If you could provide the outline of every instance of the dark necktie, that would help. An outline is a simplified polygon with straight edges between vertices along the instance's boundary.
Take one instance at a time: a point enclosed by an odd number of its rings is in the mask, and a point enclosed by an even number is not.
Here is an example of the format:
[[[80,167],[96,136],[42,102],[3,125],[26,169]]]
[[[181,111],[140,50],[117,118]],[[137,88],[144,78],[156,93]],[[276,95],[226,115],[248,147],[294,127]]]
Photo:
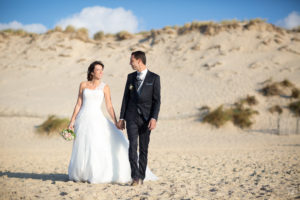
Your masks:
[[[142,82],[142,78],[141,80],[140,75],[142,74],[138,73],[136,78],[137,82],[137,89],[136,87],[137,91],[140,86]]]

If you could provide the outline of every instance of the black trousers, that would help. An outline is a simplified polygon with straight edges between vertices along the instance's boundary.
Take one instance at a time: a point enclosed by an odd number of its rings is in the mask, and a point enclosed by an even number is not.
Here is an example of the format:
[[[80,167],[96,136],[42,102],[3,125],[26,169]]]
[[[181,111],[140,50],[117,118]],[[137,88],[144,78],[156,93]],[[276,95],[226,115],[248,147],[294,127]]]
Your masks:
[[[145,121],[143,117],[137,114],[136,118],[134,120],[130,120],[126,121],[127,135],[128,135],[129,143],[129,160],[131,168],[131,175],[132,179],[144,179],[147,165],[148,147],[150,139],[150,135],[151,131],[148,129],[148,125],[149,121]],[[139,155],[138,157],[137,152],[138,142],[139,144]]]

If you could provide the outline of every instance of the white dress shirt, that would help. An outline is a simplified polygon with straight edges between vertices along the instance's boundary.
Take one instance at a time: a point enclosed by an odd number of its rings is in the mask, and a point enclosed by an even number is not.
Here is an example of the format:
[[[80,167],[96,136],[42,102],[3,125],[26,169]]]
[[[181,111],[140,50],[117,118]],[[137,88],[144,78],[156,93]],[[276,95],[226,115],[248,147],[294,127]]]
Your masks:
[[[142,81],[137,91],[140,92],[140,90],[143,84],[145,78],[148,71],[147,67],[146,69],[142,70],[144,71],[138,72],[137,71],[137,75]]]

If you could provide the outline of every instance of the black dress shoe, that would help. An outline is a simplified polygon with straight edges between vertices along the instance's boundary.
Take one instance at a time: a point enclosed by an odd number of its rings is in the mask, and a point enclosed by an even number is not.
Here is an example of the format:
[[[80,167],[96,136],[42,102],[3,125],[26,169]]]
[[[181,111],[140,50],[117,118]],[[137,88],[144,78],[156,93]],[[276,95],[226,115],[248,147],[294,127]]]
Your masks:
[[[131,182],[131,186],[137,186],[139,183],[139,179],[133,179],[132,184]]]

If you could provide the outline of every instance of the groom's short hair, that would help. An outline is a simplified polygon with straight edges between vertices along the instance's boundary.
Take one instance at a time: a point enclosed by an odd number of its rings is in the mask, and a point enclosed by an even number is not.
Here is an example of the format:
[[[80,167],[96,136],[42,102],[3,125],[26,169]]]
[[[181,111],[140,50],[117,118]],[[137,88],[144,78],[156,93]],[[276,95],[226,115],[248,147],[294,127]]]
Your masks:
[[[141,51],[135,51],[134,53],[133,51],[131,55],[133,55],[135,59],[141,59],[141,60],[145,66],[146,64],[146,57],[145,52]]]

